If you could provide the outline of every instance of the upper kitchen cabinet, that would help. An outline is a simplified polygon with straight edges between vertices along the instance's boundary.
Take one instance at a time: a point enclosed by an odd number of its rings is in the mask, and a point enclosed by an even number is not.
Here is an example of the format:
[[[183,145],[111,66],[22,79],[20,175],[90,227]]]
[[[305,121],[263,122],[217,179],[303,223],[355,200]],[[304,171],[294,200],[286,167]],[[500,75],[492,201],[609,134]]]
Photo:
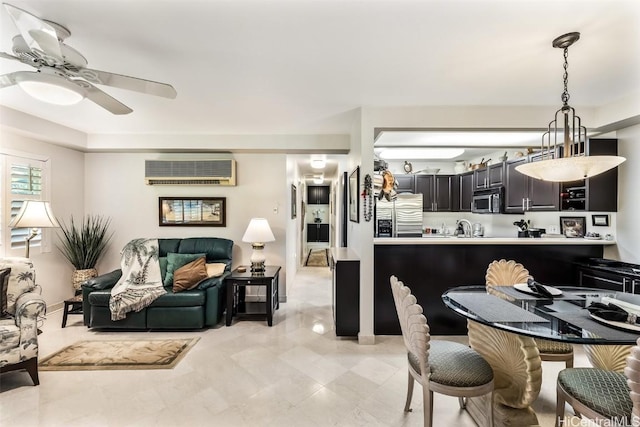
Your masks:
[[[393,176],[397,184],[396,189],[397,193],[416,193],[415,180],[415,175],[402,175],[398,174]]]
[[[330,190],[330,186],[307,186],[307,204],[329,205]]]
[[[474,191],[485,190],[491,188],[504,186],[504,161],[481,169],[476,169],[473,173],[473,187]]]
[[[474,172],[467,172],[453,177],[457,180],[456,190],[453,192],[455,200],[454,205],[454,210],[461,212],[471,212],[472,199],[474,189],[473,182]]]
[[[561,210],[566,211],[593,211],[616,212],[617,208],[618,167],[588,179],[561,184]],[[617,139],[590,139],[586,147],[588,155],[617,155]]]
[[[520,165],[532,161],[540,161],[540,154],[527,157],[523,157],[515,160],[508,161],[505,166],[505,213],[522,213],[525,211],[559,211],[559,193],[560,187],[558,183],[539,180],[527,176],[515,170],[515,168]]]
[[[423,212],[438,211],[453,211],[452,182],[456,176],[448,175],[415,175],[415,193],[423,195]]]

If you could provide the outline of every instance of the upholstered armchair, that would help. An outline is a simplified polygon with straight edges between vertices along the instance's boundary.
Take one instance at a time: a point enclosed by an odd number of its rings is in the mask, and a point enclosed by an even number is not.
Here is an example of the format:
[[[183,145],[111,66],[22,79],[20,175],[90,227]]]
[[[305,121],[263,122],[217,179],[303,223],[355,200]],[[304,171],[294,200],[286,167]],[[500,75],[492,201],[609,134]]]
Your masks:
[[[46,312],[46,306],[44,301],[36,290],[40,288],[35,285],[35,271],[30,260],[26,258],[0,258],[0,311],[0,374],[9,371],[26,369],[35,385],[39,385],[38,372],[38,319],[42,319]]]

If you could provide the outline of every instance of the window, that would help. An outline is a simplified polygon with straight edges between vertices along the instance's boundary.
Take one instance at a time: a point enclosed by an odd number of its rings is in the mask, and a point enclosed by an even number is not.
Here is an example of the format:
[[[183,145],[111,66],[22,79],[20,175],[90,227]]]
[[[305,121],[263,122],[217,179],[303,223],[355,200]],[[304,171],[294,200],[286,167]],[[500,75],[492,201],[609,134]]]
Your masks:
[[[47,168],[47,162],[43,160],[1,154],[0,165],[2,169],[3,184],[0,189],[2,196],[2,212],[5,214],[0,217],[1,226],[0,231],[0,243],[4,255],[22,256],[22,252],[25,247],[25,238],[31,233],[29,228],[17,228],[9,229],[8,224],[17,213],[25,200],[47,200],[44,196]],[[30,245],[32,250],[43,247],[43,236],[40,232],[36,237],[32,239]]]

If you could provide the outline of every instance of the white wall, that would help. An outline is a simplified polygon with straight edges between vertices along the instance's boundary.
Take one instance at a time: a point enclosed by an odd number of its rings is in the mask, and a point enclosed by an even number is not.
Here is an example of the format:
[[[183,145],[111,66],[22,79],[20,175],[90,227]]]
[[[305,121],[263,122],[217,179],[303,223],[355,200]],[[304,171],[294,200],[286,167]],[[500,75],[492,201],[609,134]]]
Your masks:
[[[640,124],[617,132],[618,144],[618,153],[627,159],[619,168],[618,203],[617,226],[616,234],[617,242],[617,252],[613,251],[605,253],[610,257],[633,263],[640,264],[640,224],[639,220],[640,204]]]
[[[50,190],[49,194],[52,209],[57,218],[68,223],[72,215],[76,218],[81,218],[84,213],[84,153],[45,142],[15,133],[0,126],[0,139],[3,149],[28,153],[49,158],[50,166]],[[42,286],[42,295],[50,309],[59,306],[64,299],[73,296],[74,292],[71,282],[73,267],[60,253],[56,247],[59,242],[57,235],[58,231],[52,230],[44,230],[45,236],[49,236],[52,242],[50,252],[41,253],[32,250],[31,256],[36,272],[38,284]],[[6,253],[10,256],[24,256],[24,252],[20,250]]]
[[[97,213],[111,217],[115,232],[113,240],[99,266],[99,271],[106,272],[119,267],[121,249],[131,239],[141,237],[223,237],[234,241],[233,266],[250,264],[251,244],[240,241],[251,218],[262,217],[267,218],[277,241],[267,243],[264,250],[268,264],[285,266],[287,241],[286,232],[290,216],[286,158],[285,154],[236,154],[232,156],[237,162],[237,186],[149,186],[144,183],[144,159],[220,158],[231,157],[231,155],[193,154],[189,155],[140,153],[87,153],[85,164],[86,193],[85,198],[86,213]],[[209,197],[226,197],[226,227],[159,227],[158,222],[158,200],[159,196]],[[282,268],[280,280],[282,296],[286,296],[286,270]]]

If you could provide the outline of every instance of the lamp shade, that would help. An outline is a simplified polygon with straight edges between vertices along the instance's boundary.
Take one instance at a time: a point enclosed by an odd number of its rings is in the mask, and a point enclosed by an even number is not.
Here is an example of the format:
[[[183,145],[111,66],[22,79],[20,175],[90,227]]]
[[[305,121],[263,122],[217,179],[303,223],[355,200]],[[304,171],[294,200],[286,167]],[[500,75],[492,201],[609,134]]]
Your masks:
[[[26,200],[23,203],[17,215],[9,222],[9,227],[14,228],[46,228],[59,227],[59,224],[55,218],[51,209],[49,202],[43,201]]]
[[[252,218],[242,238],[242,242],[259,243],[263,243],[268,242],[275,241],[275,238],[269,225],[267,219],[263,218]]]

